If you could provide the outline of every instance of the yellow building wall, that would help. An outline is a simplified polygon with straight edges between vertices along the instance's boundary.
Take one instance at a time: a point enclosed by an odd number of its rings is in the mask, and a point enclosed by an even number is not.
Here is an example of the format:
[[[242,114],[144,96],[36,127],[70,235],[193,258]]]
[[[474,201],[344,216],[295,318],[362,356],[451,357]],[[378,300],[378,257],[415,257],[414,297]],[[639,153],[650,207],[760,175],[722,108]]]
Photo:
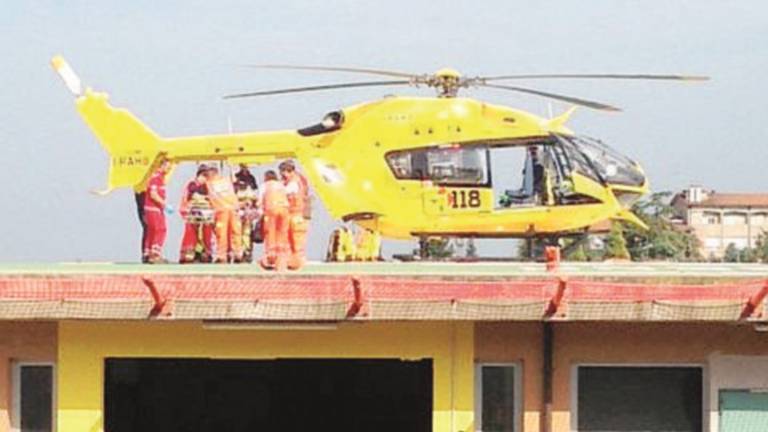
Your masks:
[[[283,358],[370,358],[433,359],[433,431],[438,432],[473,431],[473,392],[474,332],[472,323],[427,322],[413,323],[359,323],[345,324],[331,330],[312,330],[216,329],[204,328],[200,322],[96,322],[75,321],[59,323],[58,380],[58,431],[103,432],[104,362],[105,357],[182,357],[256,359]]]

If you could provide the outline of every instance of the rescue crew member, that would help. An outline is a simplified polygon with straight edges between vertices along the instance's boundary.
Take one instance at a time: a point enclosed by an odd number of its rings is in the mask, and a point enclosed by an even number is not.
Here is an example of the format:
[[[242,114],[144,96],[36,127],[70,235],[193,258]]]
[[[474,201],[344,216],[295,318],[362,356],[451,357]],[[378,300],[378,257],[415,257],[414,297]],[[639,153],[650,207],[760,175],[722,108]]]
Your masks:
[[[162,254],[163,248],[167,233],[167,229],[165,215],[166,211],[170,213],[173,209],[166,203],[166,175],[170,168],[170,163],[165,159],[156,171],[152,174],[148,184],[143,207],[145,219],[147,226],[147,233],[144,246],[144,254],[148,257],[147,262],[151,264],[167,263]]]
[[[265,269],[276,269],[283,272],[287,267],[287,256],[289,248],[288,241],[288,209],[289,205],[285,186],[279,181],[276,173],[272,169],[264,173],[264,182],[260,190],[258,203],[263,213],[264,255],[259,263]]]
[[[146,190],[141,190],[137,188],[134,188],[135,201],[137,209],[137,213],[141,227],[142,231],[142,235],[140,245],[142,258],[141,259],[142,263],[147,263],[149,259],[145,245],[147,241],[147,225],[144,210],[144,205],[146,194]]]
[[[247,164],[240,164],[239,167],[240,167],[239,171],[235,175],[235,183],[240,183],[253,190],[258,190],[258,185],[256,179],[250,171]]]
[[[212,261],[212,239],[213,227],[211,223],[213,219],[208,220],[207,216],[213,216],[206,184],[207,180],[206,175],[209,168],[204,163],[197,168],[196,176],[187,183],[183,189],[181,203],[179,207],[179,212],[185,222],[179,262],[183,264],[198,261],[208,263]]]
[[[546,204],[546,199],[545,194],[546,190],[545,183],[545,170],[539,155],[537,146],[529,146],[528,151],[531,162],[532,174],[532,200],[537,204]]]
[[[297,172],[294,163],[289,160],[282,162],[279,166],[279,170],[284,183],[288,201],[289,220],[288,233],[289,253],[288,268],[294,270],[301,268],[304,264],[306,259],[306,247],[308,227],[308,185],[306,179]]]
[[[215,263],[228,263],[228,254],[231,249],[231,258],[233,262],[241,262],[242,258],[241,231],[241,225],[236,213],[238,205],[238,200],[231,180],[220,175],[217,167],[211,167],[207,172],[207,188],[209,200],[215,212],[215,230],[216,244]]]
[[[242,229],[241,244],[242,242],[243,258],[243,262],[252,262],[253,256],[253,235],[255,222],[258,218],[257,200],[258,196],[258,186],[255,178],[251,173],[246,164],[241,164],[240,169],[235,175],[234,188],[238,199],[239,205],[238,213]]]

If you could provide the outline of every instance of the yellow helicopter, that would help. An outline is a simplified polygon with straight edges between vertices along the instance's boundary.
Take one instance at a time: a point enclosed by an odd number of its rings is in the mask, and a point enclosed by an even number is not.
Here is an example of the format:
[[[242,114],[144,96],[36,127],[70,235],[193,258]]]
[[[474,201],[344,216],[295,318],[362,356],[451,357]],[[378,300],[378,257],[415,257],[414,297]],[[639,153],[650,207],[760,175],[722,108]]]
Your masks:
[[[557,117],[545,119],[526,112],[457,96],[459,90],[478,86],[535,95],[600,110],[619,111],[616,107],[588,100],[516,86],[496,84],[507,80],[551,78],[686,80],[703,80],[707,77],[671,75],[617,75],[613,74],[513,75],[486,77],[465,77],[450,68],[423,75],[371,69],[309,66],[255,65],[261,68],[359,73],[386,76],[388,80],[345,83],[236,94],[224,98],[238,98],[346,88],[405,85],[436,88],[438,97],[386,97],[328,113],[319,123],[302,129],[173,138],[160,137],[126,110],[110,106],[107,95],[83,88],[79,78],[59,55],[51,63],[75,97],[77,110],[111,157],[107,191],[120,187],[141,188],[160,161],[226,160],[235,163],[266,163],[285,158],[296,158],[331,216],[396,239],[443,237],[542,237],[549,238],[582,233],[604,220],[615,219],[645,225],[629,208],[650,188],[641,166],[597,140],[576,135],[564,126],[575,107]],[[493,184],[491,159],[498,150],[517,148],[526,154],[520,187],[507,190]]]

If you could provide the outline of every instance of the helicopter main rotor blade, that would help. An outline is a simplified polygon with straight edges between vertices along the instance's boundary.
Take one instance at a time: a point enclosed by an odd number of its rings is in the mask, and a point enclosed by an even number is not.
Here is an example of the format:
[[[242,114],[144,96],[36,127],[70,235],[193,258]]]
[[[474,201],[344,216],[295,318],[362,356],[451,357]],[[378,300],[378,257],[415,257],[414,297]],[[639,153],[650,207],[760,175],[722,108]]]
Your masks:
[[[557,94],[531,89],[522,87],[490,84],[480,84],[481,86],[486,87],[507,90],[530,94],[552,99],[563,101],[582,106],[605,111],[621,111],[621,109],[613,106],[602,103],[579,98]]]
[[[320,66],[306,65],[294,65],[272,64],[258,64],[256,65],[244,65],[245,67],[263,69],[294,70],[319,71],[330,72],[342,72],[357,73],[373,75],[406,78],[415,78],[419,76],[417,74],[394,71],[367,68],[345,67]]]
[[[682,75],[637,74],[521,74],[517,75],[509,75],[486,77],[480,77],[479,80],[484,81],[523,79],[614,79],[643,80],[665,80],[688,81],[705,81],[710,79],[706,76]]]
[[[291,88],[263,91],[227,95],[222,98],[229,99],[284,94],[317,91],[350,88],[365,87],[384,86],[403,85],[407,85],[411,83],[409,80],[394,80],[390,81],[383,81],[361,82],[346,83],[323,85]]]

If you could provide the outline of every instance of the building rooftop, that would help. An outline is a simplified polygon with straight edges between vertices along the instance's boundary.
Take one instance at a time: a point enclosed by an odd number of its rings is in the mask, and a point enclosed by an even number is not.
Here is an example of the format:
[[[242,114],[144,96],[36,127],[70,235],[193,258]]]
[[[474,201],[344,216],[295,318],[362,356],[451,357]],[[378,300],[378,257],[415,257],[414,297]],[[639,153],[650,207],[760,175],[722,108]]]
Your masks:
[[[707,195],[707,198],[697,203],[691,203],[689,207],[737,207],[768,208],[768,194],[764,193],[724,193],[714,192]]]

